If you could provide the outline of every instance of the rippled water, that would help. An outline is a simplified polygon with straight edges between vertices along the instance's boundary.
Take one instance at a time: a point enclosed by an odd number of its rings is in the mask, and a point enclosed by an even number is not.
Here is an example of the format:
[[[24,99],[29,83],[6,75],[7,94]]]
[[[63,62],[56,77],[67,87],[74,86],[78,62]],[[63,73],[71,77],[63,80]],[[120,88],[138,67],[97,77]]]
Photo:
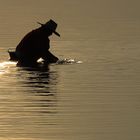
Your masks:
[[[12,12],[1,13],[3,21],[0,25],[1,32],[0,35],[0,140],[140,140],[140,85],[140,55],[140,31],[140,20],[129,18],[90,18],[87,16],[79,14],[78,18],[76,12],[74,17],[66,18],[69,12],[61,14],[61,11],[54,11],[56,19],[60,21],[58,29],[63,36],[59,39],[54,36],[51,38],[52,52],[58,56],[62,60],[71,60],[70,63],[57,63],[44,68],[34,69],[36,68],[26,68],[16,67],[16,63],[8,61],[8,48],[15,47],[19,41],[26,33],[34,28],[34,21],[41,18],[43,21],[46,17],[46,13],[48,13],[52,10],[47,10],[45,5],[38,3],[39,8],[37,13],[35,8],[38,6],[33,5],[32,9],[28,8],[33,4],[29,2],[29,4],[25,13],[21,11],[22,7],[18,2],[7,6]],[[20,19],[19,22],[15,23],[16,19]],[[84,22],[82,16],[86,16]],[[11,16],[15,20],[10,20]],[[22,3],[24,7],[27,4]],[[1,7],[3,12],[4,8]],[[27,13],[26,17],[23,16]]]

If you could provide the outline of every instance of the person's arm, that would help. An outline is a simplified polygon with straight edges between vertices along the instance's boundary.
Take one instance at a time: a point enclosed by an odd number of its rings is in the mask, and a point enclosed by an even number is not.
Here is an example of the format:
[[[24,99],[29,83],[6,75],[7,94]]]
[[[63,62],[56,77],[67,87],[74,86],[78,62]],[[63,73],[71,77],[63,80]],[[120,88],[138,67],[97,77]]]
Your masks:
[[[56,63],[59,59],[55,56],[49,51],[50,45],[50,40],[45,38],[44,38],[42,42],[44,44],[40,45],[42,46],[41,53],[42,51],[42,58],[44,59],[45,63]]]
[[[44,59],[45,63],[56,63],[59,59],[55,56],[49,51],[48,50],[45,54],[45,56],[41,57]]]

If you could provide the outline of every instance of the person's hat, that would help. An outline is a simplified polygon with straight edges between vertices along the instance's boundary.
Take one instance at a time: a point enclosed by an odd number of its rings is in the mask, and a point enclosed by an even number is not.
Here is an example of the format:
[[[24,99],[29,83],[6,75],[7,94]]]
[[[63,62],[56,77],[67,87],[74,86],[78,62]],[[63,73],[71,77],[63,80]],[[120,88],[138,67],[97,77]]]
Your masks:
[[[60,37],[60,34],[59,33],[55,31],[57,27],[57,22],[56,24],[53,20],[49,20],[46,24],[43,24],[39,22],[36,22],[42,26],[44,26],[49,29],[55,34]]]

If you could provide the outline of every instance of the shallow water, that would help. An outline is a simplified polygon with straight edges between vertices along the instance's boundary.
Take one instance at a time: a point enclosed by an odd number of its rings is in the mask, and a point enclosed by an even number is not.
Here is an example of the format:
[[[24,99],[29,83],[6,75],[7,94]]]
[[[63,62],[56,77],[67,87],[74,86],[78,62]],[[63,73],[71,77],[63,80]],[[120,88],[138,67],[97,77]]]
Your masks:
[[[29,3],[26,11],[22,8],[22,4],[16,3],[7,6],[12,12],[1,13],[4,20],[9,22],[0,24],[1,31],[0,36],[0,121],[0,140],[85,140],[140,140],[140,104],[139,100],[140,96],[140,65],[139,61],[140,47],[140,35],[139,28],[140,20],[131,18],[88,18],[88,16],[82,15],[79,13],[75,13],[75,17],[66,18],[69,12],[63,13],[62,8],[59,12],[55,9],[55,16],[60,22],[59,30],[63,36],[59,39],[53,36],[51,39],[51,51],[55,54],[62,60],[67,59],[72,63],[57,63],[44,68],[36,69],[16,67],[16,63],[8,61],[8,48],[15,47],[19,41],[26,33],[34,28],[34,20],[39,19],[44,20],[46,17],[46,13],[51,12],[42,4],[38,3],[40,8],[37,13],[36,10],[37,4],[30,9],[31,3]],[[22,16],[25,14],[23,11],[27,13],[26,17]],[[70,14],[74,16],[74,11]],[[14,20],[10,20],[11,15]],[[83,16],[85,16],[85,20],[83,22]],[[15,23],[16,19],[21,19]],[[91,8],[89,4],[87,7]]]

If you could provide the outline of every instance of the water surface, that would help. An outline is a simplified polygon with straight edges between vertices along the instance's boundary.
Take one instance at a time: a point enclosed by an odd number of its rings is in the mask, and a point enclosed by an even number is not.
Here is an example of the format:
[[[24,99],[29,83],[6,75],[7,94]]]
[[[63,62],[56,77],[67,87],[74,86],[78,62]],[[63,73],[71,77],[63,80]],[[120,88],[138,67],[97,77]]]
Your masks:
[[[26,17],[21,3],[16,3],[4,4],[12,12],[5,12],[4,6],[2,9],[1,18],[5,21],[0,24],[1,31],[0,36],[0,122],[0,140],[73,140],[129,140],[140,140],[140,131],[140,105],[139,101],[140,95],[140,65],[139,61],[140,47],[140,26],[139,28],[140,20],[135,18],[109,17],[97,17],[88,12],[93,10],[90,4],[86,5],[88,10],[81,13],[82,8],[76,9],[77,2],[61,2],[61,9],[56,9],[52,12],[52,8],[46,8],[46,3],[44,0],[42,4],[29,2],[26,12]],[[44,69],[33,69],[16,67],[16,63],[8,62],[8,48],[15,47],[23,36],[29,31],[37,27],[36,20],[46,21],[47,17],[54,17],[59,23],[59,32],[63,35],[59,40],[56,36],[51,37],[51,51],[61,59],[74,59],[83,62],[79,64],[75,63],[69,64],[56,64],[50,65]],[[68,5],[75,7],[71,14],[70,7],[63,13],[64,7]],[[36,9],[37,7],[40,7],[37,12]],[[78,12],[74,14],[75,10]]]

